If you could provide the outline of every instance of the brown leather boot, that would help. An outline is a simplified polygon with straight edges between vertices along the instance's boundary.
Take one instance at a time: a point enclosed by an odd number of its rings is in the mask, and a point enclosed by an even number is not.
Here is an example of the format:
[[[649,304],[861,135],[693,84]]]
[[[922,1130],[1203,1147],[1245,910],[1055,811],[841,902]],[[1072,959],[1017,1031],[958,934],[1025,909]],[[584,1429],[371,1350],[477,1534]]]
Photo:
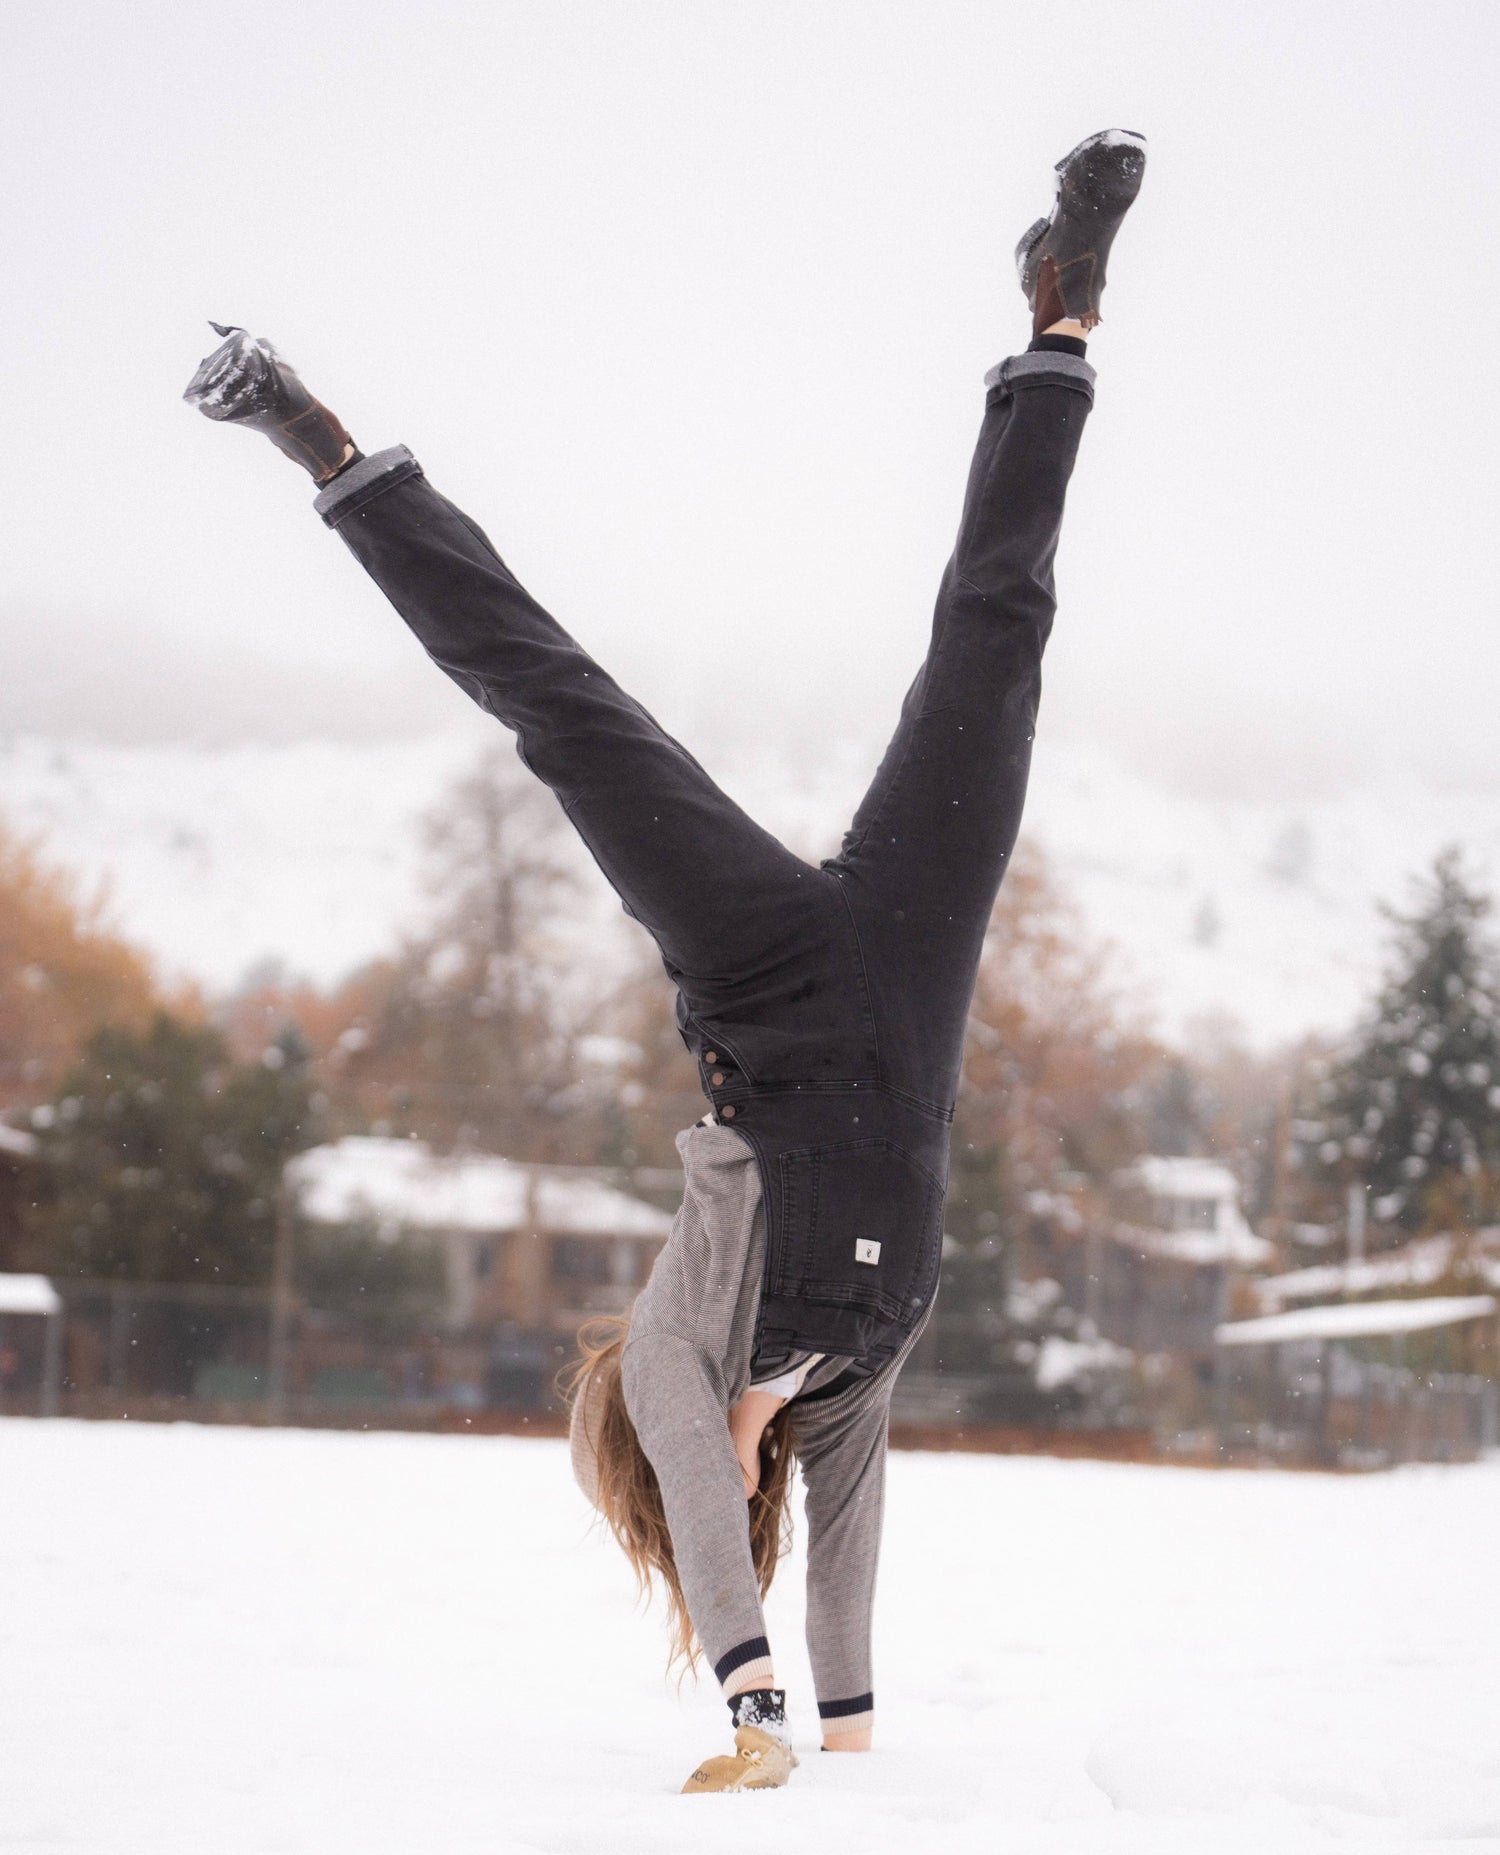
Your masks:
[[[736,1754],[711,1757],[696,1768],[682,1788],[682,1794],[700,1794],[778,1788],[785,1786],[798,1762],[790,1747],[783,1741],[759,1727],[744,1725],[735,1729]]]
[[[245,330],[209,323],[226,340],[201,363],[182,397],[214,421],[239,423],[265,432],[282,452],[306,469],[320,485],[359,454],[339,417],[310,394],[293,368],[279,356],[269,342],[249,336]]]
[[[1035,335],[1060,320],[1072,318],[1091,330],[1100,321],[1099,298],[1105,283],[1105,267],[1113,239],[1142,182],[1146,155],[1145,139],[1131,131],[1109,130],[1088,138],[1056,165],[1056,201],[1051,215],[1031,226],[1016,248],[1016,261],[1023,292],[1034,313]]]

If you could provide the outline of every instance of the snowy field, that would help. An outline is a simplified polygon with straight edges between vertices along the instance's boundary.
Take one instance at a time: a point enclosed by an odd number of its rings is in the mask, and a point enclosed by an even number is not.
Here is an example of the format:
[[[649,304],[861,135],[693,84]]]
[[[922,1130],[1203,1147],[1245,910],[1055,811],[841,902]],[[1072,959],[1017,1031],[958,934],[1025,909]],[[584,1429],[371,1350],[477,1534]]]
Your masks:
[[[1415,1470],[1369,1479],[1153,1469],[1041,1460],[901,1455],[893,1459],[877,1641],[878,1751],[869,1757],[820,1757],[800,1636],[799,1565],[772,1593],[770,1621],[804,1759],[784,1794],[684,1800],[674,1792],[701,1755],[727,1746],[726,1716],[710,1684],[677,1695],[663,1680],[656,1618],[635,1613],[619,1555],[590,1532],[560,1444],[542,1441],[2,1422],[0,1850],[159,1855],[469,1855],[858,1851],[1193,1855],[1342,1848],[1500,1850],[1500,1615],[1493,1597],[1500,1466]]]

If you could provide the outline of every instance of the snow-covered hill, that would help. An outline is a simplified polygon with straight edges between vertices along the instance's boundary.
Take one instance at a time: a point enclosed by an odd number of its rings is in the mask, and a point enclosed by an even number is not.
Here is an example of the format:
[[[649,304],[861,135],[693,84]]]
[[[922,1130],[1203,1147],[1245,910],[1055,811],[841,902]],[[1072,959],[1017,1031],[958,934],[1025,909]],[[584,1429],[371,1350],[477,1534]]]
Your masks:
[[[416,822],[495,733],[463,727],[432,736],[376,742],[318,741],[213,750],[181,744],[125,747],[24,737],[0,746],[0,818],[41,839],[50,856],[109,886],[115,922],[158,954],[164,966],[222,988],[268,957],[325,982],[383,949],[422,912]],[[1448,842],[1461,843],[1482,880],[1500,874],[1500,793],[1365,788],[1304,803],[1205,800],[1154,784],[1098,750],[1039,742],[1026,831],[1046,851],[1093,932],[1115,944],[1123,987],[1153,1009],[1160,1029],[1176,1037],[1205,1013],[1237,1017],[1257,1044],[1350,1020],[1377,974],[1383,938],[1377,900],[1404,900],[1406,880]],[[715,765],[731,791],[805,855],[832,850],[873,765],[868,750],[823,743],[812,754]],[[626,925],[592,874],[602,923]]]

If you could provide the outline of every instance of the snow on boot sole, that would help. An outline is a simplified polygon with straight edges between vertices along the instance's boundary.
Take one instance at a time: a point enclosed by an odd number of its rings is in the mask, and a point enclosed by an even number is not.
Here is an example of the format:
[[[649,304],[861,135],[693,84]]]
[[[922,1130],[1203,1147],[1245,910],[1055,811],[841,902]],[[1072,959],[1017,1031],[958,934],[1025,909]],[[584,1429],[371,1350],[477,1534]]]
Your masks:
[[[317,483],[327,482],[354,453],[353,441],[337,416],[311,395],[296,372],[268,341],[250,336],[245,329],[209,323],[226,340],[200,363],[182,398],[215,422],[237,423],[266,433],[282,452],[307,469]]]
[[[1036,333],[1058,320],[1073,319],[1089,330],[1100,321],[1099,299],[1104,286],[1107,258],[1120,224],[1139,191],[1147,158],[1145,138],[1127,130],[1106,130],[1086,139],[1055,165],[1055,203],[1050,217],[1036,221],[1019,240],[1015,256],[1020,283],[1033,314]]]

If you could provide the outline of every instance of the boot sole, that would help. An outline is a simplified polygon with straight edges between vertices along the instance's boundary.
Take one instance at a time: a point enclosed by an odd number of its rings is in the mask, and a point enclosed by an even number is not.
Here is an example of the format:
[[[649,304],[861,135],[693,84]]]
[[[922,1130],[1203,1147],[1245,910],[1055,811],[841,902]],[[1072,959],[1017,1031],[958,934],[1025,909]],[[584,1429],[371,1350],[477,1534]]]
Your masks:
[[[1123,211],[1138,194],[1143,177],[1147,148],[1146,138],[1136,132],[1110,129],[1087,138],[1055,165],[1055,198],[1060,202],[1063,188],[1071,172],[1081,169],[1079,180],[1087,179],[1088,190],[1102,205],[1107,204]],[[1113,160],[1093,159],[1100,154],[1115,155]]]
[[[1031,227],[1016,248],[1017,274],[1029,305],[1036,310],[1036,290],[1043,262],[1050,256],[1060,277],[1074,273],[1063,298],[1066,312],[1092,327],[1098,320],[1097,298],[1102,286],[1102,266],[1118,225],[1141,190],[1146,158],[1146,138],[1134,132],[1110,128],[1088,137],[1054,165],[1054,202],[1051,214]],[[1079,276],[1083,275],[1082,295],[1087,308],[1079,311]],[[1094,282],[1096,270],[1101,276],[1097,289]],[[1076,299],[1067,307],[1067,295]],[[1086,274],[1078,269],[1087,262]]]

